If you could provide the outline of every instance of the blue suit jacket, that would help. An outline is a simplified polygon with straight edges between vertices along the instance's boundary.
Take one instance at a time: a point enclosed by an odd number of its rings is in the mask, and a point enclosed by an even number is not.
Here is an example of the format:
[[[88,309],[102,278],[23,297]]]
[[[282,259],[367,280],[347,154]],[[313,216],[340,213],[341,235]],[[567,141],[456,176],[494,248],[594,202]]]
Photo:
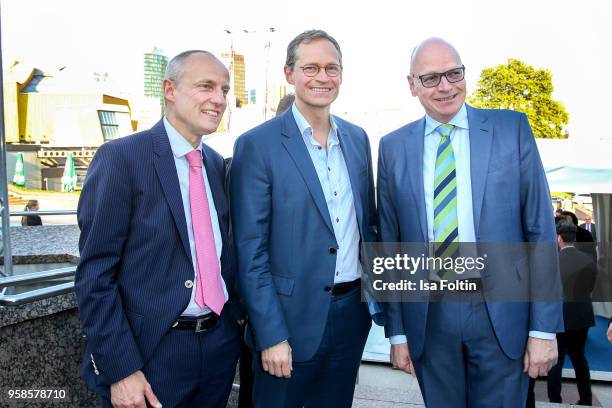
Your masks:
[[[192,289],[185,286],[187,281],[193,281],[194,276],[184,211],[173,154],[162,120],[151,129],[106,143],[99,148],[89,168],[78,206],[78,220],[81,231],[79,246],[80,259],[75,278],[75,287],[82,326],[88,340],[82,373],[83,377],[90,387],[107,396],[109,385],[142,368],[149,360],[161,339],[188,304]],[[230,300],[224,307],[237,318],[239,313],[233,292],[235,268],[232,243],[228,238],[229,209],[224,190],[225,172],[223,158],[207,146],[203,146],[203,159],[217,212],[223,244],[221,260],[222,275],[230,294]]]
[[[530,257],[516,245],[506,246],[517,253],[512,259],[514,265],[498,265],[486,268],[482,274],[485,298],[492,298],[491,293],[512,291],[518,301],[509,302],[487,301],[488,312],[501,347],[511,359],[523,356],[529,329],[551,333],[563,331],[561,292],[556,246],[556,236],[549,191],[534,137],[524,114],[505,110],[480,110],[468,106],[472,195],[475,234],[479,243],[542,243],[543,257]],[[383,242],[428,242],[427,225],[423,181],[424,117],[385,136],[380,142],[378,169],[378,207],[380,223],[380,237]],[[419,358],[423,348],[428,306],[427,302],[387,303],[387,336],[406,334],[413,358]],[[528,302],[530,291],[543,287],[552,301]]]
[[[294,361],[305,361],[312,357],[321,343],[332,295],[324,288],[333,286],[337,244],[323,191],[313,164],[290,108],[282,115],[272,119],[242,135],[236,142],[230,174],[231,209],[235,244],[237,249],[240,285],[249,318],[251,333],[246,340],[254,341],[255,350],[262,350],[289,338]],[[336,117],[340,142],[350,179],[361,240],[372,243],[377,238],[373,178],[369,140],[364,130]]]

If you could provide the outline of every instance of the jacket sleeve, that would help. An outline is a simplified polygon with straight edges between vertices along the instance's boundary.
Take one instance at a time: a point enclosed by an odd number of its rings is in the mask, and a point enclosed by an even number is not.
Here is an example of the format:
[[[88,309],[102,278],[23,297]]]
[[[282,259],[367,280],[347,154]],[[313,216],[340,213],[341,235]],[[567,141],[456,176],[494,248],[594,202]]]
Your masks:
[[[552,333],[563,331],[562,299],[562,291],[556,244],[556,234],[550,199],[550,194],[544,170],[531,129],[526,116],[521,113],[519,127],[520,193],[523,232],[530,252],[530,284],[531,298],[529,330]]]
[[[377,181],[377,198],[379,231],[379,235],[381,243],[393,243],[400,242],[400,235],[397,214],[390,190],[389,176],[385,161],[384,138],[380,143],[379,147]],[[396,301],[386,302],[384,307],[386,318],[385,333],[386,337],[401,335],[405,335],[403,323],[401,303]]]
[[[243,136],[236,141],[230,174],[230,193],[232,201],[231,209],[235,246],[238,260],[239,284],[247,310],[249,320],[254,332],[256,350],[262,350],[289,339],[289,333],[270,269],[269,235],[272,213],[271,182],[265,160],[255,143],[249,137]]]
[[[142,358],[125,314],[116,280],[124,246],[130,229],[132,198],[132,193],[126,164],[113,143],[100,146],[90,166],[79,201],[77,215],[81,233],[79,241],[80,260],[75,277],[75,289],[82,327],[86,335],[96,369],[105,383],[111,385],[143,367]]]

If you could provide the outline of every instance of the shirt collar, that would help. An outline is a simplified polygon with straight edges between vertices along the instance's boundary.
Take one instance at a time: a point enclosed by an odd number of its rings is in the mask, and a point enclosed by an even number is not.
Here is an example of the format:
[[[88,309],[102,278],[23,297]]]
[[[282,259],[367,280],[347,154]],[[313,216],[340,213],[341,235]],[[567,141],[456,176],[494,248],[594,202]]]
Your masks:
[[[460,128],[467,130],[469,129],[468,122],[467,111],[465,103],[464,103],[461,108],[456,114],[448,123]],[[425,136],[429,135],[435,131],[442,123],[437,121],[426,114],[425,117]]]
[[[163,121],[166,132],[168,136],[172,152],[177,159],[184,156],[188,153],[194,150],[193,146],[172,126],[164,115]],[[202,150],[202,140],[199,144],[195,150]]]
[[[300,131],[300,133],[304,139],[308,139],[313,145],[320,145],[314,138],[312,132],[312,128],[306,119],[301,113],[294,102],[291,107],[293,116]],[[330,132],[328,136],[328,145],[334,145],[339,143],[337,132],[337,126],[334,119],[332,115],[330,115],[330,119],[331,127]]]

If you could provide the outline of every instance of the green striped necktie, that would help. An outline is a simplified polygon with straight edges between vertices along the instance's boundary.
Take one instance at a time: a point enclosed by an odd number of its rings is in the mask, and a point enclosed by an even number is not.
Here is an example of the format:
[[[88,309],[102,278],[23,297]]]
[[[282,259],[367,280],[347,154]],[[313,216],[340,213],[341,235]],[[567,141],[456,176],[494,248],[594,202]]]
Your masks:
[[[439,126],[436,130],[441,136],[435,163],[434,196],[434,240],[435,256],[443,259],[456,257],[458,251],[458,244],[459,240],[458,233],[457,196],[456,163],[453,148],[451,142],[451,135],[455,127],[454,125],[447,124]],[[453,275],[455,271],[442,269],[435,272],[441,278],[446,279]]]

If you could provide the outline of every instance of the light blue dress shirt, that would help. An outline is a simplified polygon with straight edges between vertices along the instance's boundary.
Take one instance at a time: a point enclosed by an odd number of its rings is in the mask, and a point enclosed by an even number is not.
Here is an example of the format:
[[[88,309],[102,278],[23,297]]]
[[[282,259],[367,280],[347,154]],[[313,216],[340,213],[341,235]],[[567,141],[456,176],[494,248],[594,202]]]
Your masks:
[[[457,199],[458,233],[460,242],[476,242],[473,213],[470,159],[469,126],[466,107],[464,103],[460,110],[448,123],[455,126],[451,139],[456,165]],[[433,229],[434,221],[434,179],[437,150],[442,136],[435,130],[442,124],[426,114],[425,121],[423,164],[423,171],[424,191],[429,242],[434,242],[434,233]],[[553,333],[547,333],[535,331],[530,331],[528,336],[543,339],[553,339],[557,336]],[[391,344],[397,344],[406,343],[406,337],[402,335],[389,337]]]
[[[314,138],[312,127],[293,103],[292,112],[317,173],[326,201],[338,247],[336,261],[336,269],[334,275],[334,283],[353,281],[361,277],[361,265],[359,261],[359,252],[360,236],[358,227],[353,195],[348,171],[340,145],[336,125],[332,117],[330,117],[331,126],[327,142],[327,150],[318,142]]]
[[[190,144],[170,123],[164,116],[163,120],[166,132],[168,136],[176,167],[183,205],[189,241],[190,250],[194,273],[193,286],[190,301],[182,316],[200,316],[211,312],[208,307],[200,308],[195,301],[195,295],[197,284],[196,254],[190,206],[189,191],[189,163],[185,155],[195,149]],[[208,180],[205,166],[202,164],[202,175],[204,180],[211,218],[216,250],[220,269],[220,259],[222,252],[222,241],[217,212]],[[227,288],[222,276],[221,278],[222,286],[224,291],[226,303],[229,298]],[[202,144],[196,149],[202,151]]]

